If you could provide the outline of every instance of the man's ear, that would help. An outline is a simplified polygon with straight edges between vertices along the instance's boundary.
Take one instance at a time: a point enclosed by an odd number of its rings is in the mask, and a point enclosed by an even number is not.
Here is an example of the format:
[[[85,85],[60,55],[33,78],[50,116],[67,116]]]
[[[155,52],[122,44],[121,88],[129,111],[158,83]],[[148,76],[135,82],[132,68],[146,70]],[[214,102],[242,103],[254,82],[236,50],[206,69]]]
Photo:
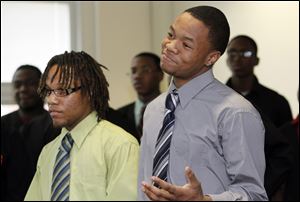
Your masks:
[[[254,60],[254,66],[258,65],[259,63],[260,58],[258,57],[257,56]]]
[[[206,61],[205,65],[208,66],[213,66],[216,61],[220,58],[221,54],[219,51],[214,51],[210,53],[209,54]]]

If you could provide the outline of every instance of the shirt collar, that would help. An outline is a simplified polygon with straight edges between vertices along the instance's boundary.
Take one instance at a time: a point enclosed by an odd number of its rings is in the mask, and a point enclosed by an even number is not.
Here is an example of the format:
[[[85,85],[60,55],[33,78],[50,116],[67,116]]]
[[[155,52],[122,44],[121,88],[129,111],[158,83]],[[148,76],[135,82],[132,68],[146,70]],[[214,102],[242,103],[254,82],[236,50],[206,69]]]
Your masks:
[[[140,108],[141,108],[145,105],[147,104],[143,102],[139,99],[138,98],[135,102],[135,105],[139,107]]]
[[[87,116],[70,131],[69,131],[65,128],[63,128],[61,134],[65,134],[69,132],[70,132],[72,138],[77,147],[80,148],[85,139],[89,133],[97,124],[97,115],[96,111],[93,111]]]
[[[140,118],[140,114],[141,110],[146,104],[144,103],[139,99],[138,98],[135,102],[134,109],[135,123],[136,127],[139,123]]]
[[[215,79],[215,78],[211,69],[206,72],[194,78],[182,86],[178,89],[177,88],[180,101],[180,104],[182,108],[185,108],[186,106],[194,96],[195,96],[202,90],[210,83]],[[168,93],[171,93],[176,87],[173,82],[172,82],[169,88]]]

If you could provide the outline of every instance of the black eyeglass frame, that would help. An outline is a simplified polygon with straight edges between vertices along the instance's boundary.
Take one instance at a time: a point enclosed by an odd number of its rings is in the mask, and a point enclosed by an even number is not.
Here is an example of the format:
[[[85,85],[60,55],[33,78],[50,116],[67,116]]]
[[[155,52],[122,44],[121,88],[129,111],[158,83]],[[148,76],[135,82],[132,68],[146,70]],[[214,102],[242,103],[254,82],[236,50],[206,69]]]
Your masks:
[[[230,50],[228,51],[227,52],[228,56],[231,57],[235,57],[237,56],[245,58],[250,58],[254,56],[256,54],[252,51],[248,50],[242,51]]]
[[[83,87],[79,86],[77,87],[65,89],[49,89],[45,88],[42,92],[45,96],[46,97],[50,96],[52,92],[53,92],[55,96],[60,97],[64,97],[69,95],[81,89]]]

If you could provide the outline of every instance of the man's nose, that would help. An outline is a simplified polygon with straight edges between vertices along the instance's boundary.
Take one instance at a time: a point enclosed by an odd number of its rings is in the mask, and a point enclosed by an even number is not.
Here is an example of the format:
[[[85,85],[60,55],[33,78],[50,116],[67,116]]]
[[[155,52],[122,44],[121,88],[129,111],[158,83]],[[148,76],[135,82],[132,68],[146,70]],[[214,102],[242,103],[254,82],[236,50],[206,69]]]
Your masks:
[[[49,95],[46,96],[46,103],[49,105],[57,104],[58,102],[58,100],[53,91],[51,91]]]
[[[177,44],[177,40],[173,40],[171,41],[167,43],[166,42],[166,46],[167,50],[176,54],[178,53]]]

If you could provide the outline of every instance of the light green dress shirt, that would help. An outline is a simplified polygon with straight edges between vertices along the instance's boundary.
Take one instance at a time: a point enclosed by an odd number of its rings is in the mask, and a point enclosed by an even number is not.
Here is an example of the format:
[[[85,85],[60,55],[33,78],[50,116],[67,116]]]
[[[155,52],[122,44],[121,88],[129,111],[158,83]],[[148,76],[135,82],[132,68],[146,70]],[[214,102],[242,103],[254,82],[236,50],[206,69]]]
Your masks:
[[[68,131],[64,128],[58,137],[44,147],[39,157],[36,172],[26,196],[24,200],[50,200],[51,196],[51,186],[53,169],[57,153],[64,135],[68,132],[70,132],[72,137],[74,142],[70,155],[71,166],[70,171],[70,200],[77,200],[81,201],[88,200],[130,200],[132,201],[137,199],[137,179],[139,151],[139,145],[136,139],[131,135],[119,127],[107,121],[103,120],[97,123],[96,112],[92,112],[73,129]]]

